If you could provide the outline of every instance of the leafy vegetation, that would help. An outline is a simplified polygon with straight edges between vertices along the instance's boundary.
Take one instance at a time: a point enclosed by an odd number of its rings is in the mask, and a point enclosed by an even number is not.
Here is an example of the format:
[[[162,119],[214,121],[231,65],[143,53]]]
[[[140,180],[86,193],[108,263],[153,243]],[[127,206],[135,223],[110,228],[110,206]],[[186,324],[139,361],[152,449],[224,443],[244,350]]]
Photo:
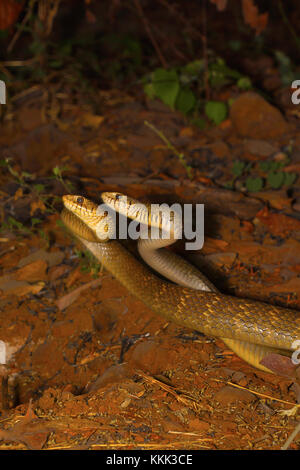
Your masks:
[[[18,171],[14,168],[10,159],[7,158],[0,161],[0,166],[8,171],[13,176],[13,181],[17,183],[18,187],[15,196],[16,198],[21,197],[25,194],[30,197],[35,208],[39,209],[43,213],[50,214],[57,213],[57,205],[60,204],[60,198],[54,194],[48,193],[45,184],[35,183],[35,176],[25,171]],[[0,231],[4,231],[8,230],[21,235],[27,235],[38,232],[43,239],[47,240],[47,235],[39,228],[43,221],[39,218],[35,217],[30,217],[30,226],[25,225],[11,216],[9,216],[6,221],[2,223]],[[53,176],[48,179],[54,178],[59,181],[68,193],[72,191],[72,184],[63,177],[63,173],[68,168],[56,166],[53,170]]]
[[[294,184],[297,178],[297,174],[292,172],[283,171],[290,161],[288,155],[284,155],[286,157],[278,161],[276,160],[268,160],[262,161],[257,164],[247,163],[237,159],[233,164],[232,169],[233,179],[225,184],[225,187],[232,188],[236,185],[240,188],[252,192],[257,192],[263,189],[279,189],[283,187],[288,187]]]
[[[210,61],[208,65],[208,69],[206,72],[204,60],[197,60],[189,63],[181,67],[167,69],[159,68],[155,69],[151,74],[144,78],[144,90],[147,96],[151,99],[158,98],[164,103],[172,109],[180,111],[184,114],[195,119],[198,115],[201,108],[204,104],[205,80],[205,75],[208,71],[208,76],[209,86],[216,90],[230,84],[234,84],[242,90],[246,90],[252,87],[251,80],[243,75],[227,66],[223,59],[219,58],[215,58]],[[204,111],[207,117],[216,125],[220,124],[227,116],[228,107],[225,102],[217,101],[207,101],[204,107]]]

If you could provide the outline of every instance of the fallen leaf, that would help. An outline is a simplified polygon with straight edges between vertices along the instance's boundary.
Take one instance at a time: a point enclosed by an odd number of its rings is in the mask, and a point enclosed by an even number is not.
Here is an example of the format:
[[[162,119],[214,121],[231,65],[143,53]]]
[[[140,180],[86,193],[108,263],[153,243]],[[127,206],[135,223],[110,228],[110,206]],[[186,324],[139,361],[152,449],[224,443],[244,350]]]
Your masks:
[[[91,24],[95,24],[97,22],[97,18],[94,14],[90,9],[86,9],[85,14],[87,22]]]
[[[215,239],[210,237],[205,237],[204,245],[205,253],[212,253],[221,250],[225,250],[229,243],[224,240]]]
[[[14,279],[19,280],[24,280],[29,282],[33,282],[37,281],[46,280],[47,276],[46,272],[47,266],[47,262],[41,259],[33,262],[21,268],[15,273],[12,275]]]
[[[42,212],[45,212],[46,208],[46,207],[43,202],[39,199],[38,200],[32,201],[30,205],[30,215],[33,216],[36,211],[39,210]]]
[[[215,4],[219,12],[220,11],[224,11],[227,5],[227,0],[210,0],[211,2],[211,3]]]
[[[6,30],[12,26],[17,20],[20,13],[23,8],[24,1],[19,2],[15,0],[7,0],[4,2],[0,2],[0,29],[2,30]]]
[[[51,267],[61,263],[64,258],[64,253],[59,251],[49,252],[46,251],[42,249],[36,251],[25,257],[20,260],[18,264],[18,267],[22,267],[37,260],[43,260],[47,262],[50,268]]]
[[[49,270],[49,274],[48,272],[50,282],[52,282],[58,279],[68,272],[69,272],[70,268],[69,266],[62,264],[63,265],[55,266]]]
[[[26,415],[21,417],[20,421],[16,423],[13,427],[8,430],[0,430],[0,440],[24,443],[28,448],[32,450],[36,450],[41,449],[44,445],[48,437],[49,433],[54,431],[44,424],[44,420],[37,417],[32,408],[31,402],[30,401]]]
[[[23,197],[23,190],[20,186],[15,193],[14,196],[14,200],[16,200]]]
[[[77,299],[81,292],[91,287],[94,288],[100,286],[102,281],[101,279],[97,279],[92,281],[81,286],[70,293],[62,297],[55,302],[57,306],[60,310],[64,310],[66,308],[70,305]]]
[[[84,113],[81,117],[81,124],[84,126],[95,128],[99,127],[102,122],[103,122],[104,118],[103,116],[95,115],[91,113]]]
[[[242,0],[242,8],[244,19],[246,24],[250,25],[254,30],[255,28],[256,35],[258,35],[265,29],[268,22],[268,16],[269,16],[267,12],[262,14],[259,13],[258,7],[254,4],[253,0]]]
[[[275,353],[270,353],[263,357],[264,358],[260,361],[260,365],[261,364],[269,369],[278,375],[295,378],[297,367],[291,360],[291,358]]]

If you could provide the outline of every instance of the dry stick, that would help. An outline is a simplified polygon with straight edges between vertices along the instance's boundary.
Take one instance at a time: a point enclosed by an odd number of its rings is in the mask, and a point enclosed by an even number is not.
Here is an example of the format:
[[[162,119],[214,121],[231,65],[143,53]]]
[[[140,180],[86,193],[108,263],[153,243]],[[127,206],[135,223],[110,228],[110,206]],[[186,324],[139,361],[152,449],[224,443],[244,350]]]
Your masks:
[[[159,1],[165,8],[169,10],[170,13],[174,16],[183,24],[184,24],[191,34],[195,36],[195,37],[199,37],[203,42],[204,38],[202,34],[202,33],[197,30],[186,18],[177,11],[175,6],[170,4],[167,0],[159,0]]]
[[[197,38],[201,39],[203,46],[204,75],[204,82],[205,86],[206,100],[209,100],[210,95],[209,80],[208,66],[207,31],[207,23],[206,4],[206,0],[203,1],[203,7],[202,11],[203,21],[203,33],[199,32],[187,19],[178,12],[174,6],[170,4],[167,0],[158,0],[162,5],[186,27],[190,34]]]
[[[254,390],[241,386],[230,381],[221,381],[223,380],[213,378],[212,380],[216,382],[224,383],[224,384],[228,385],[244,390],[246,390],[258,396],[265,398],[282,403],[292,405],[297,408],[300,407],[300,404],[295,404],[291,402],[287,401],[265,394],[258,392],[257,392]]]
[[[281,0],[278,0],[277,2],[278,8],[282,17],[282,18],[290,32],[291,35],[299,48],[300,48],[300,39],[297,34],[295,30],[289,20],[284,9],[283,4]]]
[[[18,29],[12,39],[7,48],[7,52],[10,53],[12,50],[16,42],[20,36],[22,32],[32,13],[34,5],[35,4],[37,0],[30,0],[30,1],[27,12],[22,21]]]
[[[145,29],[155,49],[159,59],[163,67],[167,69],[168,65],[159,47],[157,42],[152,33],[150,27],[146,18],[139,0],[134,0],[139,15],[144,24]]]
[[[290,445],[294,439],[300,431],[300,423],[298,423],[298,424],[283,446],[282,445],[281,450],[287,450]]]
[[[45,28],[45,36],[47,37],[51,33],[52,29],[53,22],[58,10],[59,5],[61,0],[52,0],[53,5],[52,7],[48,1],[49,0],[44,0],[39,2],[38,14],[40,21],[44,24]]]
[[[203,18],[202,17],[203,29],[203,50],[204,72],[204,81],[205,93],[206,101],[209,101],[210,97],[209,79],[208,64],[207,40],[207,17],[206,4],[206,0],[203,0],[202,10],[202,14]]]

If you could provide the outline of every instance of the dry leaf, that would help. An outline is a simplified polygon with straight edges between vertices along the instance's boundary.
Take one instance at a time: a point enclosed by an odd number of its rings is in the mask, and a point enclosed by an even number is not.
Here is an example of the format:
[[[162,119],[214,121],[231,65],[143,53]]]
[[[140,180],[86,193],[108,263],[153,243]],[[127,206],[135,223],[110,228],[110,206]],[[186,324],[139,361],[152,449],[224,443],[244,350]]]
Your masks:
[[[227,0],[210,0],[211,2],[211,3],[215,4],[219,12],[220,11],[224,11],[227,5]]]
[[[21,268],[15,273],[12,275],[14,279],[19,280],[24,280],[29,282],[33,282],[37,281],[46,280],[46,273],[47,265],[46,261],[42,260],[36,260],[36,261],[25,266]]]
[[[97,287],[101,284],[102,280],[101,279],[97,279],[81,286],[70,293],[62,297],[56,301],[56,305],[60,310],[64,310],[66,308],[70,305],[77,299],[81,292],[91,287]]]
[[[43,420],[39,419],[33,410],[30,402],[26,415],[21,417],[21,420],[11,428],[8,430],[0,430],[0,439],[5,441],[20,442],[24,443],[29,449],[41,449],[45,443],[47,439],[49,434],[52,430],[43,424]]]
[[[103,116],[95,115],[91,113],[84,113],[81,117],[81,122],[83,126],[95,128],[99,127],[102,122],[103,122],[104,118]]]
[[[14,196],[14,200],[16,200],[23,197],[23,190],[20,186],[15,193]]]
[[[39,199],[32,202],[31,201],[30,208],[30,215],[33,216],[36,211],[39,210],[42,212],[45,212],[46,208],[42,200]]]
[[[263,357],[264,358],[260,361],[260,365],[261,364],[269,369],[278,375],[294,378],[296,373],[297,365],[293,364],[292,360],[288,357],[275,353],[270,353]]]
[[[60,264],[64,258],[64,253],[60,251],[58,251],[48,252],[42,249],[40,249],[21,259],[18,264],[18,267],[22,267],[37,260],[43,260],[47,262],[49,267],[51,267],[55,265]]]
[[[242,0],[242,7],[244,19],[246,24],[250,25],[254,30],[255,28],[256,35],[258,35],[265,29],[268,22],[268,18],[269,14],[267,12],[265,13],[260,14],[258,8],[254,3],[253,0]]]
[[[6,30],[16,22],[20,13],[23,8],[23,1],[21,2],[14,0],[1,0],[0,3],[0,30]]]
[[[97,23],[97,18],[94,14],[90,9],[86,9],[85,14],[86,19],[88,23],[93,24]]]

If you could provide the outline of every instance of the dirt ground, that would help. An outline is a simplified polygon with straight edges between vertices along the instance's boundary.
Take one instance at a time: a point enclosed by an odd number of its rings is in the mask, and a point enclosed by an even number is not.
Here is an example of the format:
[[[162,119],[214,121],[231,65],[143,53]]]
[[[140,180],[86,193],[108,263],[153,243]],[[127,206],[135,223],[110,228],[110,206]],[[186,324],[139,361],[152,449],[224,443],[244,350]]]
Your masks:
[[[223,293],[256,299],[300,310],[300,191],[297,179],[291,188],[267,189],[252,193],[227,189],[226,184],[232,180],[232,168],[236,160],[248,160],[256,167],[260,161],[282,161],[288,153],[290,160],[282,171],[300,173],[299,115],[287,107],[283,114],[254,93],[241,93],[237,98],[228,119],[218,126],[209,126],[204,130],[191,126],[181,114],[172,111],[157,101],[147,101],[144,96],[131,96],[116,90],[98,92],[102,113],[94,114],[90,105],[71,103],[67,92],[35,86],[22,95],[1,125],[0,148],[3,159],[12,158],[1,170],[0,290],[0,339],[5,343],[7,363],[1,365],[2,388],[0,426],[0,449],[280,449],[299,422],[300,390],[299,375],[282,376],[259,371],[241,360],[218,339],[169,323],[149,310],[88,256],[60,224],[61,196],[71,191],[98,200],[102,191],[118,190],[145,201],[205,203],[205,242],[202,251],[185,253],[181,242],[172,248],[198,266]],[[145,122],[150,122],[166,136],[193,170],[193,179],[188,179],[186,167]],[[300,449],[299,434],[288,448]],[[136,254],[134,243],[127,247]],[[51,170],[64,167],[63,172]]]

